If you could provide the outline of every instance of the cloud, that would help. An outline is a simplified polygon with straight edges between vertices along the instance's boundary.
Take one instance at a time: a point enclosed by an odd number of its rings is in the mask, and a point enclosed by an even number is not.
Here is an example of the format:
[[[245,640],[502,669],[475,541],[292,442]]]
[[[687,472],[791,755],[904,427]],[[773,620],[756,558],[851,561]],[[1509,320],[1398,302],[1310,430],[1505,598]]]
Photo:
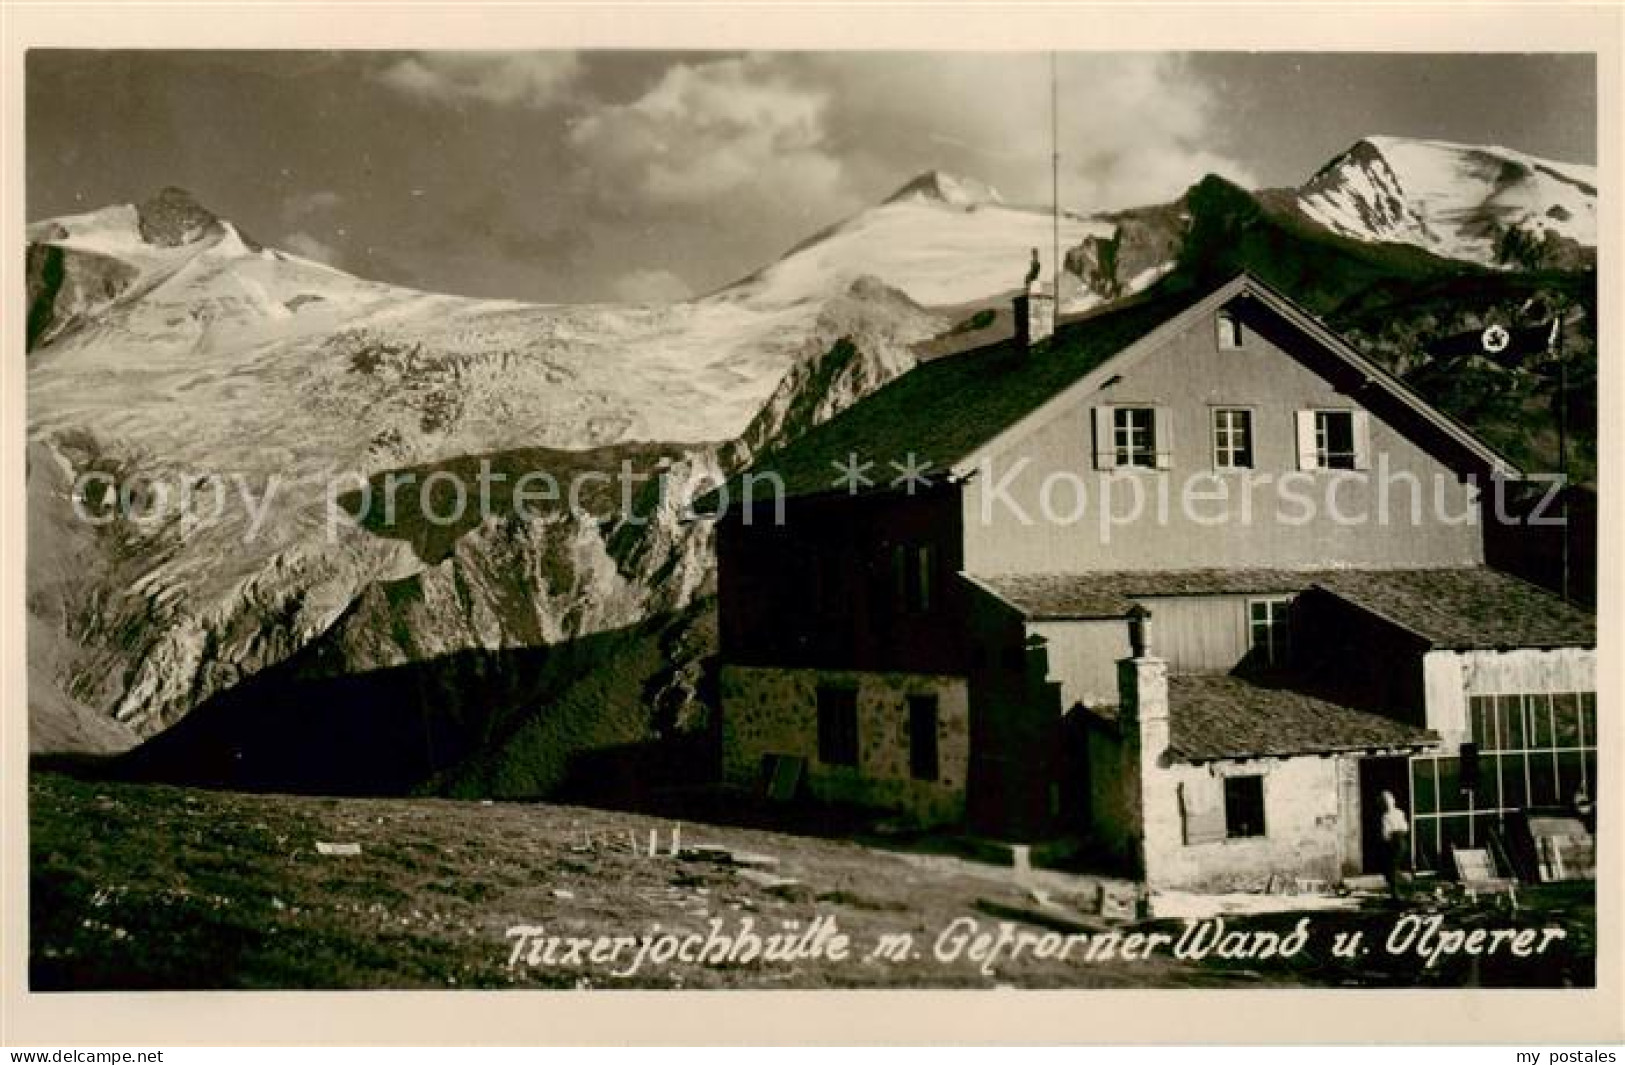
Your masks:
[[[841,132],[845,161],[852,174],[872,189],[891,186],[928,167],[958,170],[991,183],[1013,201],[1045,202],[1050,195],[1051,117],[1050,63],[1047,54],[905,53],[901,54],[823,53],[787,58],[807,81],[837,86],[826,121]],[[1251,185],[1253,174],[1214,144],[1221,102],[1176,54],[1064,54],[1058,61],[1059,135],[1064,203],[1087,211],[1160,202],[1175,197],[1210,170]]]
[[[636,205],[679,209],[729,200],[729,209],[772,201],[782,209],[850,202],[842,162],[834,152],[826,121],[829,88],[800,80],[770,57],[752,56],[672,65],[646,94],[628,103],[600,106],[575,123],[569,138],[605,196],[629,199]]]
[[[680,301],[693,295],[692,289],[680,277],[668,270],[657,268],[640,268],[626,273],[612,283],[615,300],[633,303],[667,303]]]
[[[1014,201],[1042,203],[1049,200],[1051,160],[1050,64],[1047,54],[905,53],[773,53],[675,63],[643,95],[624,103],[587,105],[573,123],[568,141],[591,176],[595,196],[618,217],[701,210],[709,223],[768,226],[791,240],[872,203],[923,170],[940,168],[983,179]],[[1252,173],[1215,143],[1221,101],[1178,55],[1073,54],[1059,60],[1062,197],[1068,207],[1090,211],[1162,202],[1176,197],[1210,171],[1247,185],[1255,183]]]
[[[449,103],[472,100],[497,105],[547,108],[564,102],[582,71],[580,56],[572,52],[477,53],[473,52],[424,52],[395,61],[377,75],[384,85],[420,102]]]
[[[283,217],[290,221],[298,221],[315,215],[328,213],[339,207],[343,202],[343,197],[337,192],[326,189],[292,195],[285,200],[282,206]]]
[[[343,253],[335,246],[325,242],[307,232],[295,231],[283,238],[281,246],[294,254],[321,262],[338,268],[343,263]]]

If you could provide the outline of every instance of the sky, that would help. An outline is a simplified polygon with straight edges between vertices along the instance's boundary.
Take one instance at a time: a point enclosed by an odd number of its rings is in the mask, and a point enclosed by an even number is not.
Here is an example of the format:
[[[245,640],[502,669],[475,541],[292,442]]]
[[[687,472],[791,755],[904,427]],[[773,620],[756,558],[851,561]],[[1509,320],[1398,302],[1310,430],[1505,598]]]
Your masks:
[[[1049,203],[1051,162],[1050,57],[1042,53],[283,52],[33,51],[26,62],[26,174],[30,221],[141,199],[174,184],[257,239],[367,277],[433,291],[544,302],[680,299],[716,289],[772,261],[809,235],[879,201],[917,174],[933,168],[981,179],[1015,202]],[[1296,186],[1363,136],[1376,133],[1508,146],[1559,161],[1596,163],[1596,70],[1593,56],[1276,53],[1066,53],[1057,58],[1062,205],[1089,212],[1172,200],[1209,172],[1252,188]]]

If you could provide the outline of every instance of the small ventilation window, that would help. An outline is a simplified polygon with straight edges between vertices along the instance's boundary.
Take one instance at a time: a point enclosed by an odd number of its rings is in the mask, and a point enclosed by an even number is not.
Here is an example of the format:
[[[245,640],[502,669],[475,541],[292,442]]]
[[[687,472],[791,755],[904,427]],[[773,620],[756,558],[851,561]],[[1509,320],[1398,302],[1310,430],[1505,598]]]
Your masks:
[[[1217,345],[1220,350],[1237,350],[1243,348],[1243,331],[1241,323],[1235,316],[1228,312],[1221,312],[1216,316],[1217,334]]]

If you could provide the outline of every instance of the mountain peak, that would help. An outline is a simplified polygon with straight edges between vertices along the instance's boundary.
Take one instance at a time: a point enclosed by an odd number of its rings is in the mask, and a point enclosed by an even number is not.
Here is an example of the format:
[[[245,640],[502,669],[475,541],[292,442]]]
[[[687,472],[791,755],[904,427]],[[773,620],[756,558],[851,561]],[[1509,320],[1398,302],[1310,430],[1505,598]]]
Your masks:
[[[1331,161],[1298,190],[1298,207],[1305,216],[1341,235],[1359,240],[1410,244],[1441,256],[1500,268],[1512,262],[1571,269],[1594,260],[1596,241],[1596,169],[1588,165],[1554,162],[1501,146],[1464,145],[1445,141],[1377,134],[1366,136]]]
[[[207,236],[223,232],[220,218],[199,203],[189,191],[175,186],[168,186],[136,206],[139,230],[142,239],[151,244],[172,247],[193,243]]]
[[[935,201],[957,206],[987,203],[1003,203],[1002,198],[996,190],[980,181],[933,169],[916,176],[893,193],[885,202],[890,203],[912,200]]]

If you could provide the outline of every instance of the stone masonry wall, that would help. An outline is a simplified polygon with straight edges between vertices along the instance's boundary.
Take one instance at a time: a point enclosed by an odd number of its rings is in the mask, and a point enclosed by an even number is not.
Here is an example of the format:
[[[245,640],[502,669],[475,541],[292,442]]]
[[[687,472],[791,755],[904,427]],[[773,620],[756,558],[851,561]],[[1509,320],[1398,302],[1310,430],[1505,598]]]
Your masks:
[[[1263,889],[1272,876],[1287,878],[1310,877],[1336,881],[1343,868],[1344,813],[1340,809],[1338,757],[1300,757],[1287,759],[1265,759],[1198,765],[1178,764],[1153,772],[1144,789],[1148,869],[1155,878],[1151,886],[1220,891]],[[1183,801],[1222,811],[1224,806],[1224,776],[1257,774],[1264,779],[1265,835],[1191,844],[1185,843]]]
[[[1142,874],[1149,888],[1216,891],[1260,889],[1274,876],[1337,879],[1343,869],[1347,819],[1358,818],[1358,809],[1347,810],[1340,757],[1261,758],[1196,765],[1169,761],[1169,710],[1166,663],[1146,656],[1120,661],[1120,698],[1122,703],[1125,763],[1138,771],[1142,822]],[[1263,777],[1264,835],[1187,843],[1187,818],[1190,811],[1216,813],[1223,822],[1225,776],[1258,775]]]
[[[896,811],[921,824],[946,824],[963,820],[969,755],[968,692],[964,677],[726,666],[721,674],[723,770],[727,783],[751,788],[760,781],[764,756],[771,754],[799,755],[806,759],[806,784],[811,795],[820,801],[850,803]],[[817,690],[820,685],[849,686],[857,691],[858,766],[825,765],[818,760]],[[910,768],[908,695],[936,695],[938,702],[938,780],[914,780]]]

